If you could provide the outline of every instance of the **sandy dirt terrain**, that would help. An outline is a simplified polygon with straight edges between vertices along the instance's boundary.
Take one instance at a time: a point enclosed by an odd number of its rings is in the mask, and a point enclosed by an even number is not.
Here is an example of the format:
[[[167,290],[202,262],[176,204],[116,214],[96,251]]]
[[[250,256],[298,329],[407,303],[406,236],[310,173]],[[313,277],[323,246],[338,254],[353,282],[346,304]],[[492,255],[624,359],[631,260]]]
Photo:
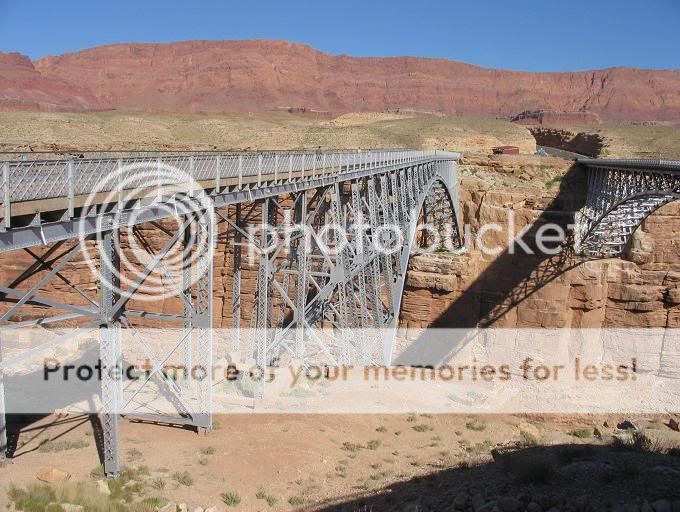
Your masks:
[[[606,503],[636,502],[639,496],[650,501],[680,498],[677,486],[673,492],[668,480],[680,476],[680,458],[631,448],[612,448],[612,435],[622,435],[616,426],[629,419],[661,448],[680,444],[680,435],[665,425],[668,417],[554,417],[430,415],[304,415],[270,416],[238,414],[217,417],[215,430],[204,436],[185,429],[123,421],[121,431],[124,489],[110,483],[114,501],[186,503],[190,509],[215,506],[219,510],[231,509],[224,498],[229,492],[241,500],[233,506],[241,510],[340,509],[361,510],[364,502],[380,510],[465,510],[472,504],[453,505],[463,497],[501,502],[505,498],[519,500],[524,509],[530,501],[544,501],[543,509],[548,510],[549,493],[559,508],[562,499],[573,502],[581,493],[579,480],[564,478],[560,492],[548,492],[559,477],[588,469],[604,482],[590,497],[587,510],[605,508]],[[6,492],[11,485],[23,488],[37,483],[36,474],[42,467],[55,467],[72,475],[69,481],[55,486],[59,493],[81,503],[93,498],[108,499],[98,488],[102,479],[93,427],[85,415],[60,418],[46,417],[23,429],[13,461],[0,467],[0,485]],[[503,450],[514,444],[529,452],[521,467],[513,467]],[[630,479],[635,472],[652,476],[655,484],[644,489],[644,479]],[[546,453],[537,456],[538,444],[546,446]],[[0,503],[8,503],[7,492],[1,493]],[[408,502],[417,502],[419,508],[407,508]],[[494,481],[474,481],[481,476]],[[533,474],[548,471],[549,475]]]
[[[502,145],[518,146],[522,154],[534,154],[537,145],[527,127],[496,119],[384,113],[351,113],[335,117],[311,114],[265,113],[214,115],[151,114],[115,112],[78,114],[70,113],[0,112],[0,151],[70,151],[143,150],[215,150],[387,148],[414,148],[456,150],[469,154],[489,154],[492,147]],[[571,132],[597,133],[607,142],[601,156],[612,158],[680,158],[680,128],[669,126],[616,125],[608,124],[600,126],[566,127]]]
[[[117,113],[78,114],[17,112],[0,114],[0,150],[11,151],[74,150],[88,151],[124,149],[149,150],[167,149],[182,150],[309,149],[372,148],[418,148],[489,151],[494,146],[507,144],[519,146],[524,153],[535,152],[535,143],[530,133],[523,127],[492,119],[457,118],[438,116],[411,116],[388,114],[349,114],[333,118],[325,116],[282,114],[240,114],[207,116]]]

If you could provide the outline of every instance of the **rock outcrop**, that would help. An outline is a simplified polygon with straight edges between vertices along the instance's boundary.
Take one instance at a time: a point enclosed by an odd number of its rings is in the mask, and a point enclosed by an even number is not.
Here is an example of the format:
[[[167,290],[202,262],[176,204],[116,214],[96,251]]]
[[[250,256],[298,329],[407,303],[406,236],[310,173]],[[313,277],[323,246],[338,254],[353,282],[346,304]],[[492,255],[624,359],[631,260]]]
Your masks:
[[[98,109],[98,101],[87,89],[76,84],[74,80],[43,76],[40,72],[36,70],[29,58],[18,53],[0,53],[0,111],[18,111],[27,110],[50,111],[85,111]]]
[[[411,258],[401,318],[402,327],[412,332],[411,337],[423,328],[434,325],[445,327],[472,327],[480,324],[501,327],[597,328],[608,327],[680,327],[680,202],[667,204],[645,220],[632,238],[625,258],[582,262],[569,255],[547,258],[510,255],[505,251],[495,256],[483,255],[477,247],[463,257],[439,253]],[[564,203],[565,186],[551,188],[535,184],[543,178],[532,175],[533,182],[523,187],[514,183],[490,182],[488,177],[498,175],[498,159],[486,163],[495,172],[463,178],[461,190],[464,221],[472,226],[473,233],[484,224],[497,223],[503,231],[483,238],[488,247],[496,245],[507,248],[510,210],[515,233],[519,233],[528,225],[534,226],[550,218],[557,220],[564,214],[568,223],[574,212]],[[511,175],[514,168],[523,174],[531,171],[524,161],[517,165],[510,160],[499,169]],[[479,159],[474,166],[485,163]]]
[[[124,44],[105,46],[38,60],[30,73],[21,75],[24,87],[16,87],[16,72],[3,63],[8,56],[0,57],[0,97],[8,98],[2,109],[57,109],[49,104],[74,109],[130,109],[173,112],[236,112],[280,110],[345,112],[356,111],[406,111],[435,112],[458,115],[510,116],[525,110],[589,111],[611,120],[643,120],[676,121],[680,118],[680,71],[661,71],[621,68],[582,72],[540,73],[516,72],[485,68],[448,60],[407,57],[381,58],[360,58],[322,53],[308,46],[281,41],[256,40],[252,41],[196,41],[167,44]],[[23,57],[24,68],[31,64]]]

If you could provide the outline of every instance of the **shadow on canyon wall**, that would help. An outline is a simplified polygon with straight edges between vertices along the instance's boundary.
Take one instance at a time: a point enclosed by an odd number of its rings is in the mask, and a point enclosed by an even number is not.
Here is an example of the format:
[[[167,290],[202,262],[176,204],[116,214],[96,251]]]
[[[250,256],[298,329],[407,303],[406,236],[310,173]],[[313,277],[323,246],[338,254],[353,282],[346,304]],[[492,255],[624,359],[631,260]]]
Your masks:
[[[431,328],[461,329],[460,336],[434,342],[427,332],[408,346],[394,363],[398,365],[426,364],[437,366],[460,350],[465,341],[463,330],[491,326],[523,301],[570,269],[578,266],[580,262],[573,255],[573,234],[566,227],[574,222],[574,214],[585,204],[587,191],[586,174],[576,163],[565,173],[556,196],[529,227],[522,237],[526,247],[516,241],[497,256],[493,261],[437,319]],[[540,250],[536,244],[536,236],[541,227],[550,223],[559,224],[567,233],[567,239],[561,243],[561,250],[555,255]],[[547,248],[556,248],[560,243],[546,243]]]

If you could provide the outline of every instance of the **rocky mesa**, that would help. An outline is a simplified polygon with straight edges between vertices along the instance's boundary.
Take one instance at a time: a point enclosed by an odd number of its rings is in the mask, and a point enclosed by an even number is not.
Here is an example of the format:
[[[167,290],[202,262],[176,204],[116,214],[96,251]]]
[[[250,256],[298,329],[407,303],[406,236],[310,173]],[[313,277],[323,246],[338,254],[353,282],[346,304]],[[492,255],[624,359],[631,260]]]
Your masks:
[[[248,41],[194,41],[169,44],[121,44],[94,48],[31,62],[19,54],[0,54],[0,110],[128,110],[178,112],[238,112],[284,110],[328,111],[334,114],[357,111],[404,111],[431,112],[459,115],[505,116],[532,109],[553,109],[561,111],[587,110],[610,120],[680,121],[680,70],[658,71],[624,68],[577,72],[543,73],[515,72],[492,69],[441,59],[405,57],[361,58],[323,53],[305,45],[282,41],[252,40]]]
[[[52,77],[46,77],[36,70],[29,58],[18,53],[0,53],[0,111],[22,111],[26,110],[51,111],[64,111],[77,112],[98,109],[98,99],[85,88],[70,81]]]

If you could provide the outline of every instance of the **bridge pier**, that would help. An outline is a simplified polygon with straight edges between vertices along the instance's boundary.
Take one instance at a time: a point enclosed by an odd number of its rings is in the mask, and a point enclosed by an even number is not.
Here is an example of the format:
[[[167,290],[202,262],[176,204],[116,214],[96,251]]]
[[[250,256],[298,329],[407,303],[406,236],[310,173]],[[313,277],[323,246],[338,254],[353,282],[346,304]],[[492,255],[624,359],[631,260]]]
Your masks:
[[[4,374],[4,370],[0,367],[0,461],[5,460],[8,455],[8,440],[7,423],[5,405]],[[2,333],[0,333],[0,364],[1,366],[3,360],[2,337]]]
[[[102,369],[101,392],[101,420],[103,447],[103,463],[104,473],[107,478],[116,478],[120,472],[119,449],[119,423],[122,401],[121,397],[122,385],[122,349],[120,335],[120,325],[114,316],[114,309],[120,298],[120,284],[119,230],[104,232],[100,243],[100,310],[102,321],[99,327],[100,360]]]

